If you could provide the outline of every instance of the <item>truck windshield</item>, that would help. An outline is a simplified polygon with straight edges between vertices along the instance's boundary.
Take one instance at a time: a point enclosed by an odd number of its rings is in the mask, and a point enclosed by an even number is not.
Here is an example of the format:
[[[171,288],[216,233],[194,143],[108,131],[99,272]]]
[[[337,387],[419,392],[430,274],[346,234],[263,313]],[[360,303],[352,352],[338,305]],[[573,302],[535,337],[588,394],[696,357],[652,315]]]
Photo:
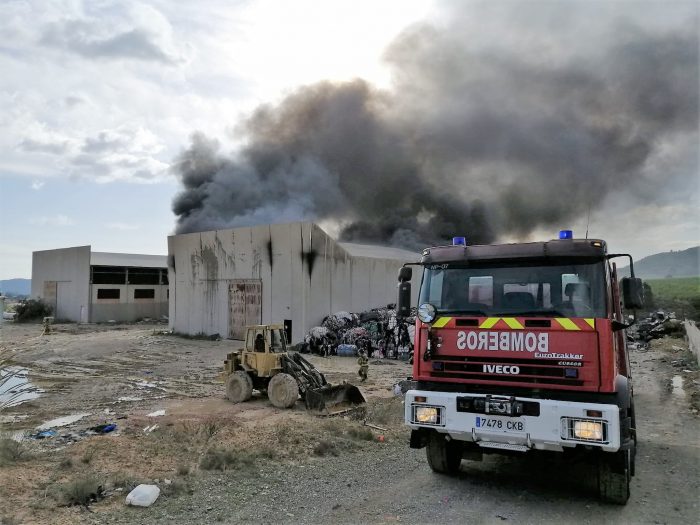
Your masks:
[[[530,263],[507,266],[502,263],[476,266],[444,264],[425,267],[419,303],[432,303],[440,313],[458,313],[487,316],[498,315],[546,316],[599,318],[606,316],[606,304],[604,266],[602,262],[586,263],[577,262],[570,264],[548,264]]]

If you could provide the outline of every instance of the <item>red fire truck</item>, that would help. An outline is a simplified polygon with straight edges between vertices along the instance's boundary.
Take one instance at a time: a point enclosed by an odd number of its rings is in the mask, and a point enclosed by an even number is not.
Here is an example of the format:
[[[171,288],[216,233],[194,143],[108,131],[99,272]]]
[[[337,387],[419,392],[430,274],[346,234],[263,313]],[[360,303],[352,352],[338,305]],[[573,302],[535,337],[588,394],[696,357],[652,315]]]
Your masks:
[[[480,460],[484,453],[516,454],[536,450],[581,457],[596,464],[600,498],[621,505],[628,501],[630,476],[634,475],[636,436],[633,392],[622,308],[642,308],[642,282],[634,276],[632,258],[626,254],[608,254],[605,241],[594,239],[574,239],[571,230],[563,230],[558,239],[545,242],[493,245],[467,245],[463,237],[455,237],[453,245],[425,248],[419,265],[423,267],[414,345],[413,388],[405,394],[405,420],[411,431],[410,447],[426,448],[428,464],[435,472],[453,474],[459,470],[462,459]],[[409,315],[410,305],[412,265],[405,265],[399,272],[399,315]],[[614,257],[629,257],[631,277],[618,280]]]

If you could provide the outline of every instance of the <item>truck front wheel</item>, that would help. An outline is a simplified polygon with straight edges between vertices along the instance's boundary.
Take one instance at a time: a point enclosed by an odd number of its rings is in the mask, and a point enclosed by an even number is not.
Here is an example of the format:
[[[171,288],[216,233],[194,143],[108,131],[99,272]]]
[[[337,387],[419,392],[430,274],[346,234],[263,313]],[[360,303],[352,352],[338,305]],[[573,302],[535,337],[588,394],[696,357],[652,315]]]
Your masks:
[[[454,440],[448,440],[445,435],[437,432],[432,432],[428,440],[426,448],[427,461],[432,470],[439,473],[452,475],[459,472],[462,458],[462,451],[463,447],[461,442]]]
[[[603,454],[598,463],[598,486],[600,499],[606,502],[622,505],[626,504],[630,495],[631,459],[631,450],[624,450],[611,454]]]

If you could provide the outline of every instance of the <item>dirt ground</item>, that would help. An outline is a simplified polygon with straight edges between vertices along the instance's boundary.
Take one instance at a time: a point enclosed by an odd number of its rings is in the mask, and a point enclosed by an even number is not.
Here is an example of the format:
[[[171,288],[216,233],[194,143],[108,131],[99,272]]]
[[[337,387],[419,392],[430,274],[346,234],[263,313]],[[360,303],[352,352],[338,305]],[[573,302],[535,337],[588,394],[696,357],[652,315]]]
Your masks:
[[[392,394],[392,385],[411,374],[410,366],[398,361],[371,362],[369,380],[360,387],[369,402],[366,411],[343,417],[324,418],[307,413],[300,402],[293,410],[277,410],[261,397],[237,406],[224,400],[224,386],[217,378],[226,354],[236,346],[235,342],[186,339],[162,333],[162,325],[102,326],[58,325],[53,335],[41,336],[41,326],[5,324],[0,330],[0,349],[29,370],[30,380],[44,391],[41,396],[0,413],[0,425],[5,437],[31,433],[42,423],[59,417],[86,414],[72,424],[55,428],[57,435],[46,440],[24,439],[9,452],[0,450],[0,523],[360,523],[559,523],[564,522],[697,523],[700,476],[699,374],[682,339],[659,339],[646,351],[632,351],[639,432],[637,475],[633,479],[631,500],[625,508],[598,503],[590,488],[591,471],[587,465],[572,465],[536,456],[518,458],[486,457],[482,463],[463,462],[460,476],[453,478],[432,474],[422,452],[407,447],[408,433],[402,424],[402,400]],[[344,380],[358,384],[354,358],[311,358],[334,384]],[[163,491],[154,505],[146,509],[124,506],[127,491],[140,482],[155,483]],[[88,427],[115,422],[117,429],[109,434],[84,435]],[[102,498],[86,507],[70,503],[87,500],[99,485]],[[147,415],[164,409],[164,416]]]

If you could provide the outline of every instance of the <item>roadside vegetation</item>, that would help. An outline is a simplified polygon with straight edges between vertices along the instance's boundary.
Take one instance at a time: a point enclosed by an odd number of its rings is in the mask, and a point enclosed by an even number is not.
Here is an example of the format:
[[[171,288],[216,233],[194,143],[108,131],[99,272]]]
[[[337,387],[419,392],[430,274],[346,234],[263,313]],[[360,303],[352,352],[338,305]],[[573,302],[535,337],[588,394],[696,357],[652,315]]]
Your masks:
[[[700,322],[700,277],[683,277],[681,278],[673,278],[645,280],[645,283],[649,285],[653,294],[653,304],[652,308],[670,311],[675,311],[677,315],[681,319],[686,317]]]
[[[21,302],[15,306],[15,310],[16,314],[15,318],[15,322],[27,322],[43,318],[44,317],[51,316],[52,312],[52,308],[40,300],[28,299]]]

